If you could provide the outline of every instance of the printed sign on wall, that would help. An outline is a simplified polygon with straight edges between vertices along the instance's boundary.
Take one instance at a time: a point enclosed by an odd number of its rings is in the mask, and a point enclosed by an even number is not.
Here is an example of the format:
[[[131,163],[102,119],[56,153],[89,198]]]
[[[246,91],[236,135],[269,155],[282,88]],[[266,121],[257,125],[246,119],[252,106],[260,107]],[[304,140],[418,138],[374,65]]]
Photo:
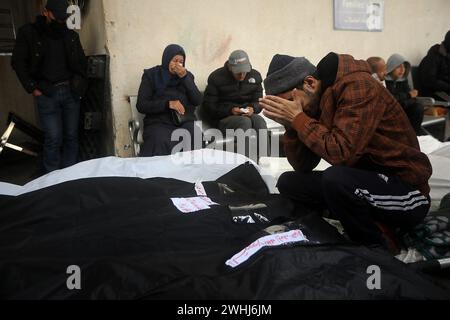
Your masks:
[[[334,25],[335,29],[342,30],[376,31],[382,31],[384,26],[384,0],[334,0]]]

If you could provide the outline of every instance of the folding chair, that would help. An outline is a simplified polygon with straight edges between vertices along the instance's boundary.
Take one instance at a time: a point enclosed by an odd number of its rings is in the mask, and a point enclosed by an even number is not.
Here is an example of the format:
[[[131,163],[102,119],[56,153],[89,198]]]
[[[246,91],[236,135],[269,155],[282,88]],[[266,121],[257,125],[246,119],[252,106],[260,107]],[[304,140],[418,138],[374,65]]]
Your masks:
[[[42,131],[30,124],[13,113],[10,113],[8,117],[8,127],[2,136],[0,142],[0,155],[6,147],[7,148],[32,156],[37,157],[38,153],[34,151],[25,148],[8,142],[13,132],[16,128],[34,139],[39,143],[42,144],[44,139]]]

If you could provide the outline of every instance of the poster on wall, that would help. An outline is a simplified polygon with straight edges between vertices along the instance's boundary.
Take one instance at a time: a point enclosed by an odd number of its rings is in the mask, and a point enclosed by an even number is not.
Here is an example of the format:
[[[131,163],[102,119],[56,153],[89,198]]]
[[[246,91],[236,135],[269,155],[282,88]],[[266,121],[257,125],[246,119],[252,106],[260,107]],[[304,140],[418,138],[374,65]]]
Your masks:
[[[334,28],[338,30],[376,31],[382,31],[384,26],[384,0],[334,0]]]

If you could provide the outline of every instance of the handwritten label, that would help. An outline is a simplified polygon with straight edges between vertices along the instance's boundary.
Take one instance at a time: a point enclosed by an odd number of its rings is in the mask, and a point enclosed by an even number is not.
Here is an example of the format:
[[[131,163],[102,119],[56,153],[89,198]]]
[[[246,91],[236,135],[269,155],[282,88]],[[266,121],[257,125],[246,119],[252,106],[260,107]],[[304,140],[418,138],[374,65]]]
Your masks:
[[[190,198],[173,198],[171,199],[173,203],[177,208],[180,211],[184,213],[190,213],[199,211],[204,210],[211,209],[211,206],[215,205],[219,205],[218,204],[213,202],[212,200],[207,197],[194,197]]]
[[[195,186],[195,190],[197,194],[197,196],[204,197],[208,196],[207,195],[207,194],[203,185],[201,182],[196,182]]]
[[[265,236],[257,240],[227,261],[225,265],[235,268],[245,262],[263,248],[266,247],[274,247],[289,244],[301,242],[308,242],[308,239],[304,235],[301,230],[293,230],[288,232]]]

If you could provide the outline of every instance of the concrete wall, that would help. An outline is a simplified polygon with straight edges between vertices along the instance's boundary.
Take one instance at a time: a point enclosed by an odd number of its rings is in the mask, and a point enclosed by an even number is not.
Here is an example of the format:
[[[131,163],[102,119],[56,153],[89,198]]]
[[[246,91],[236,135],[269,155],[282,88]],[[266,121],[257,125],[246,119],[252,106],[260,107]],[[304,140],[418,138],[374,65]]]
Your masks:
[[[86,8],[86,12],[82,20],[82,27],[79,33],[81,42],[86,55],[94,55],[107,54],[105,20],[103,4],[102,0],[91,0]]]
[[[385,27],[383,32],[333,31],[333,0],[230,0],[226,1],[206,0],[183,1],[179,0],[104,0],[107,45],[111,58],[111,77],[116,153],[121,156],[128,156],[130,152],[123,147],[129,143],[127,124],[130,114],[126,96],[137,93],[143,69],[160,64],[162,51],[167,44],[178,43],[187,50],[187,68],[194,73],[198,86],[203,90],[209,73],[222,65],[232,50],[242,48],[248,52],[255,68],[265,75],[272,56],[276,53],[281,53],[308,57],[314,64],[330,51],[349,53],[358,58],[364,59],[372,55],[379,55],[386,58],[395,51],[404,55],[415,65],[426,53],[430,46],[441,41],[450,26],[448,15],[450,11],[450,0],[385,0]]]

